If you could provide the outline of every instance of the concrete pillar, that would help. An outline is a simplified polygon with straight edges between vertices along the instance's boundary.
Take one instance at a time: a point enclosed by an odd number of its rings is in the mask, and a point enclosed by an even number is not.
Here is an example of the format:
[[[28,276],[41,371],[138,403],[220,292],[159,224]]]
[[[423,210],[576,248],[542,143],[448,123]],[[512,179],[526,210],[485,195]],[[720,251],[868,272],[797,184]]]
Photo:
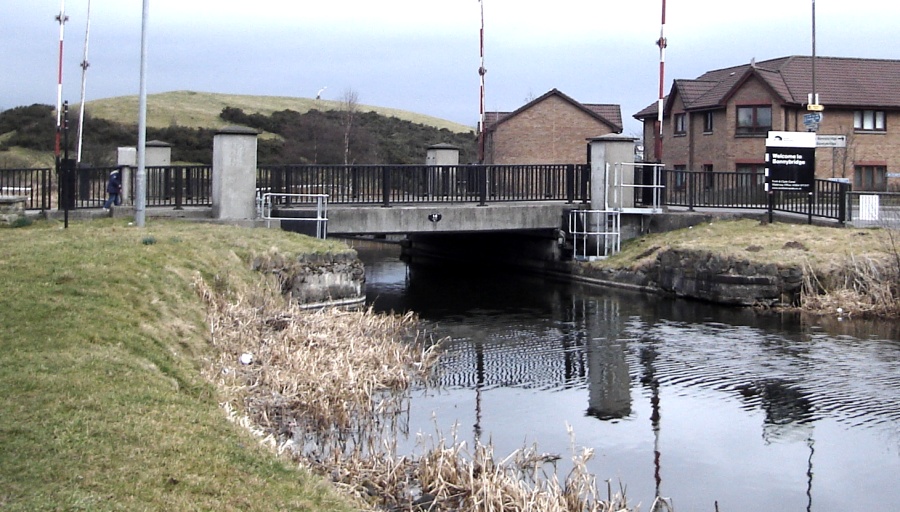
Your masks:
[[[133,174],[136,167],[136,158],[137,152],[135,147],[119,147],[117,150],[117,166],[121,167],[122,177],[122,205],[128,205],[132,204],[132,199],[131,195],[132,187]]]
[[[147,182],[146,193],[148,198],[165,200],[170,197],[174,190],[174,186],[172,174],[172,170],[167,167],[171,167],[171,145],[165,142],[155,140],[153,141],[148,141],[145,146],[145,163]]]
[[[132,182],[136,169],[137,151],[136,147],[118,147],[117,152],[117,165],[121,167],[123,191],[122,204],[132,204],[132,199],[130,195],[132,190]],[[171,144],[160,141],[148,141],[145,146],[145,168],[164,167],[171,167],[171,156],[172,148]],[[165,194],[163,190],[168,170],[157,170],[151,169],[147,174],[147,187],[146,191],[148,197],[158,197]]]
[[[231,126],[218,131],[214,137],[212,179],[212,217],[218,219],[243,220],[254,219],[256,215],[257,141],[259,132],[249,128]]]
[[[462,191],[457,189],[466,183],[460,183],[458,179],[456,166],[459,166],[459,148],[450,144],[443,143],[431,146],[427,149],[426,158],[426,166],[453,166],[449,168],[442,168],[438,170],[429,170],[427,173],[427,193],[430,195],[446,195]]]
[[[633,188],[627,187],[619,191],[613,190],[615,168],[617,164],[630,164],[620,166],[622,184],[634,184],[634,178],[634,158],[634,144],[637,139],[617,134],[609,134],[603,136],[589,139],[591,162],[591,210],[605,210],[609,208],[630,208],[634,206]]]

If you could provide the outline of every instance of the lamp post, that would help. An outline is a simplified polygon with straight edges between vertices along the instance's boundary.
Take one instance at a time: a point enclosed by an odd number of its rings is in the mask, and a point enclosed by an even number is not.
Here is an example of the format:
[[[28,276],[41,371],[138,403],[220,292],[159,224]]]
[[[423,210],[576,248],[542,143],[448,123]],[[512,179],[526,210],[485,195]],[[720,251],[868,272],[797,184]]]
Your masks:
[[[136,181],[135,196],[135,224],[139,227],[144,227],[145,223],[146,195],[146,171],[145,167],[146,155],[146,120],[147,100],[146,85],[147,63],[147,31],[149,7],[149,0],[143,0],[142,9],[141,52],[139,104],[139,116]]]

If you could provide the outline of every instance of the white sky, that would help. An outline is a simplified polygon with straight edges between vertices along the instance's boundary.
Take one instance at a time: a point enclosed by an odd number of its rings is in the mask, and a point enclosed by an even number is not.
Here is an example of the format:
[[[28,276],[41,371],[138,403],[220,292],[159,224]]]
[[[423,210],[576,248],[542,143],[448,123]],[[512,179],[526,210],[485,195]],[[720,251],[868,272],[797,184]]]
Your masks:
[[[411,110],[474,126],[478,120],[480,3],[476,0],[217,0],[150,0],[148,68],[148,92],[153,93],[180,90],[278,96],[313,97],[325,85],[324,98],[337,100],[350,88],[358,94],[360,103]],[[511,111],[554,87],[583,103],[614,103],[621,104],[626,134],[638,134],[640,125],[631,116],[657,99],[661,0],[536,2],[525,0],[485,0],[486,109]],[[667,0],[666,93],[675,78],[694,78],[708,70],[812,51],[812,0]],[[60,0],[1,0],[0,5],[0,109],[56,101]],[[137,94],[139,86],[141,0],[92,0],[87,99]],[[900,52],[893,36],[900,18],[900,3],[883,0],[819,0],[816,4],[816,55],[898,59]],[[88,0],[65,1],[64,98],[73,104],[79,101]]]

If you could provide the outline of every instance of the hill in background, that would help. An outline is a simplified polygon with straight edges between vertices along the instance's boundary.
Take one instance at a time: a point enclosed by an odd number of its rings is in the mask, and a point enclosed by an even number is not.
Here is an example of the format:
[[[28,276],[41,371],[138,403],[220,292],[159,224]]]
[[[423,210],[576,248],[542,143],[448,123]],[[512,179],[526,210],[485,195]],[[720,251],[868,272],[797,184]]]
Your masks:
[[[173,125],[186,127],[218,129],[228,125],[218,117],[225,107],[238,108],[249,114],[261,114],[267,116],[279,111],[290,110],[303,114],[311,110],[325,111],[342,109],[342,101],[268,96],[235,95],[186,91],[175,91],[150,95],[147,99],[147,122],[149,127],[162,128]],[[86,109],[93,117],[120,122],[136,123],[138,118],[139,97],[135,96],[125,96],[86,102]],[[387,117],[395,117],[402,120],[459,133],[474,132],[472,127],[434,117],[402,110],[366,105],[356,105],[360,113],[371,112]]]
[[[261,164],[338,164],[346,162],[360,164],[423,164],[427,147],[439,143],[450,143],[460,148],[460,162],[471,162],[475,156],[475,134],[471,128],[441,119],[405,111],[333,101],[298,98],[232,95],[181,91],[148,96],[148,140],[160,140],[172,144],[172,162],[211,164],[212,140],[216,130],[228,125],[243,125],[260,130],[259,159]],[[55,133],[55,111],[50,105],[33,105],[0,112],[0,167],[52,167]],[[95,165],[114,165],[116,147],[137,145],[138,98],[134,96],[91,101],[86,104],[83,161]],[[76,150],[78,105],[69,108],[69,150],[73,158]]]

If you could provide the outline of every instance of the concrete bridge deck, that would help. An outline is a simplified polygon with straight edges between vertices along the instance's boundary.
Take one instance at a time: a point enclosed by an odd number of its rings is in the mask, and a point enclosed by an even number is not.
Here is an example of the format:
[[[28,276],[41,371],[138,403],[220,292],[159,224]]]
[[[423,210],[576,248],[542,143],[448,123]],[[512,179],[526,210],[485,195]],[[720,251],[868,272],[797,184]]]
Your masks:
[[[498,203],[481,206],[462,203],[395,205],[389,208],[374,206],[329,206],[327,213],[329,234],[400,234],[429,233],[456,233],[494,231],[524,231],[562,228],[567,220],[568,212],[578,206],[564,201],[552,202],[534,202]],[[293,216],[291,210],[278,210],[277,215],[287,217]]]

